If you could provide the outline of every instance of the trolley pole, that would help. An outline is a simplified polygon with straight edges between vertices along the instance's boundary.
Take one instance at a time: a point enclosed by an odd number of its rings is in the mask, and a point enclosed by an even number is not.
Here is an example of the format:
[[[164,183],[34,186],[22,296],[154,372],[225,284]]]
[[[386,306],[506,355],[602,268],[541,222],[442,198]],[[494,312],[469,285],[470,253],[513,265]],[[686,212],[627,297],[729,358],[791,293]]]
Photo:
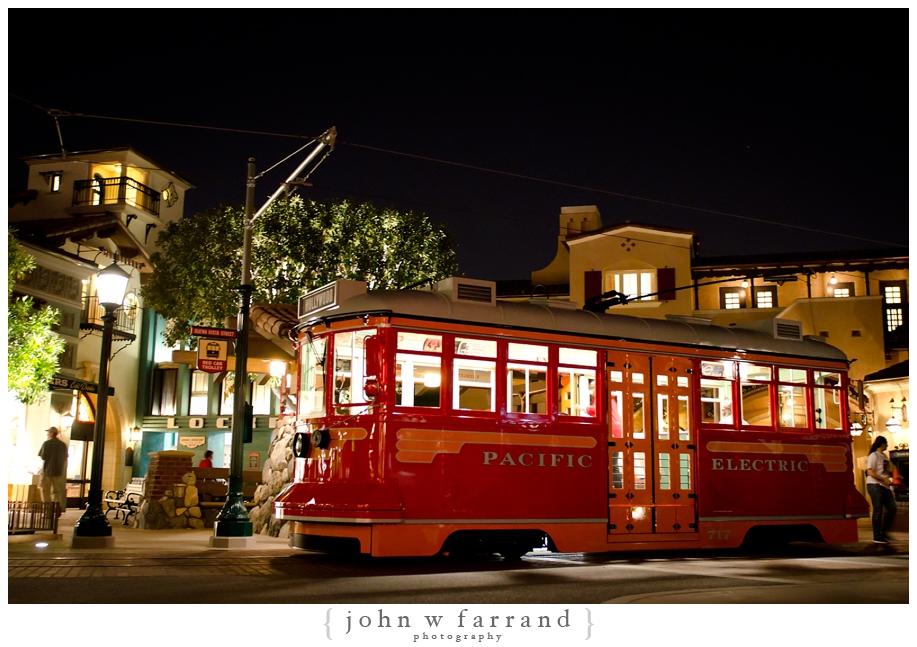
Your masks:
[[[250,262],[252,239],[255,178],[255,158],[249,158],[247,175],[243,238],[242,279],[238,291],[240,296],[235,349],[235,366],[229,487],[226,502],[214,522],[214,535],[209,543],[214,547],[236,547],[254,545],[253,527],[243,501],[242,488],[243,437],[246,420],[248,340],[250,310],[252,293]]]
[[[235,369],[230,472],[227,499],[214,524],[214,534],[210,539],[210,547],[225,548],[254,547],[255,543],[252,524],[242,496],[243,438],[246,421],[248,345],[251,301],[254,290],[251,280],[251,260],[253,223],[271,204],[282,193],[291,185],[295,184],[299,175],[317,156],[320,151],[327,147],[333,148],[337,130],[333,127],[315,141],[319,144],[258,211],[254,213],[255,165],[254,157],[248,160],[243,237],[242,278],[239,290],[239,311],[237,319],[237,335],[235,349]]]

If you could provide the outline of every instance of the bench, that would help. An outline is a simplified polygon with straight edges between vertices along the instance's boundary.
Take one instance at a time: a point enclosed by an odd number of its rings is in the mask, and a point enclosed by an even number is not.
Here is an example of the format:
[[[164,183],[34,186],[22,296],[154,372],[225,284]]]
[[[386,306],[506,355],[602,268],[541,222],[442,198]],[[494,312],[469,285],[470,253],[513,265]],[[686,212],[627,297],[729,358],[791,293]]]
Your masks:
[[[202,503],[224,502],[228,494],[229,468],[191,468],[195,475],[199,498]],[[262,473],[258,471],[242,471],[242,494],[245,501],[253,499],[257,486],[262,482]]]
[[[109,512],[114,511],[115,513],[114,519],[119,519],[119,514],[123,514],[123,525],[127,525],[129,517],[137,512],[141,500],[143,495],[144,478],[134,478],[127,484],[123,490],[115,491],[107,491],[103,501],[107,507],[105,513],[106,519]]]

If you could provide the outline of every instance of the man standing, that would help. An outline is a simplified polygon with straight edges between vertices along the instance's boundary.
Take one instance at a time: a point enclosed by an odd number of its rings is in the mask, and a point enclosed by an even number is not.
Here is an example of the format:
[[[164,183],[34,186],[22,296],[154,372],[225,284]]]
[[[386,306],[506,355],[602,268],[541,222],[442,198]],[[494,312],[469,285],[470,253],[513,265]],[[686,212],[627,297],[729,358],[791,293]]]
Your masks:
[[[66,478],[66,464],[68,456],[68,449],[66,444],[58,438],[60,432],[57,427],[52,427],[47,430],[48,440],[44,442],[38,455],[44,460],[40,481],[40,488],[43,503],[55,500],[60,503],[60,514],[66,509],[67,503],[65,486]]]

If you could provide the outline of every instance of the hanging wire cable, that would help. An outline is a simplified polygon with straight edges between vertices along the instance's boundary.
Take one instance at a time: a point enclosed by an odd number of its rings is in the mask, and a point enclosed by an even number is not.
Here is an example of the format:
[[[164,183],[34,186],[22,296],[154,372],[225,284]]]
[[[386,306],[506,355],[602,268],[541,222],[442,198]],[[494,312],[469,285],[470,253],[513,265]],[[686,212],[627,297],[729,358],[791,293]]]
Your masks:
[[[537,182],[547,184],[666,206],[775,226],[902,248],[909,247],[904,244],[868,238],[861,235],[852,235],[810,227],[732,213],[628,194],[592,187],[494,169],[378,147],[338,140],[338,144],[409,158]],[[321,138],[293,134],[230,128],[141,119],[56,111],[59,116],[79,117],[188,128],[227,132],[304,139],[308,139],[313,142]],[[26,99],[10,94],[13,97],[50,114],[48,110]]]

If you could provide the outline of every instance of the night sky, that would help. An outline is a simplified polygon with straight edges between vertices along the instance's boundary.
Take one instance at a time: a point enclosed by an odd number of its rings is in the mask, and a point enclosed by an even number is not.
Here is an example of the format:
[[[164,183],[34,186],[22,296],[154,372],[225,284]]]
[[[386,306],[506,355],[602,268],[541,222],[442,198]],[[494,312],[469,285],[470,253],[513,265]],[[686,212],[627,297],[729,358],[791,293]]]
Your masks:
[[[27,172],[22,156],[60,152],[57,131],[46,110],[225,129],[213,130],[73,116],[60,118],[63,143],[68,152],[130,145],[197,186],[187,194],[186,216],[222,203],[243,204],[247,157],[256,157],[259,172],[282,160],[306,142],[291,137],[245,134],[241,130],[314,137],[335,125],[338,147],[314,173],[302,195],[321,200],[342,197],[425,213],[455,234],[461,272],[477,279],[524,279],[553,260],[561,206],[596,204],[606,226],[629,220],[696,231],[702,256],[896,247],[908,243],[908,10],[656,10],[498,11],[313,10],[229,11],[68,11],[52,22],[33,10],[9,10],[9,189],[25,188]],[[305,156],[305,151],[258,180],[256,206],[260,206]]]

